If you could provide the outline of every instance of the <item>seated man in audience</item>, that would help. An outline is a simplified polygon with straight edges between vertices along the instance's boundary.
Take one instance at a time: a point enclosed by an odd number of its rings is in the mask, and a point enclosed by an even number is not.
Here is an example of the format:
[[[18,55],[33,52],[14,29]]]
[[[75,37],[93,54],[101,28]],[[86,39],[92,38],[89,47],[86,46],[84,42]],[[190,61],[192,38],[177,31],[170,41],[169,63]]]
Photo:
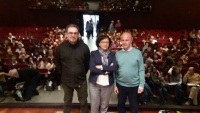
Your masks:
[[[9,44],[9,40],[6,39],[6,41],[5,39],[2,45],[2,47],[5,49],[3,50],[7,50]]]
[[[34,53],[35,49],[35,48],[31,43],[28,47],[27,49],[26,47],[26,51],[28,51],[32,53]]]
[[[149,46],[145,51],[148,55],[149,58],[151,56],[154,55],[154,52],[151,46]]]
[[[149,47],[149,43],[147,42],[145,42],[145,44],[142,48],[142,52],[143,52]]]
[[[19,64],[16,58],[16,56],[12,56],[10,62],[10,64],[14,66],[15,65]]]
[[[50,60],[54,59],[53,51],[54,50],[50,49],[48,51],[48,55],[47,53],[46,57],[52,59]]]
[[[14,91],[14,87],[17,82],[15,81],[20,81],[25,82],[24,85],[24,91],[23,100],[26,101],[31,100],[32,95],[39,95],[39,93],[36,89],[36,85],[39,78],[40,78],[40,74],[38,70],[37,69],[29,68],[22,68],[18,70],[16,69],[9,70],[9,72],[7,73],[0,73],[0,76],[3,75],[9,76],[14,78],[11,79],[14,79],[13,82],[12,86]]]
[[[192,51],[192,55],[191,53],[190,57],[200,57],[200,53],[199,55],[197,48],[194,48]]]
[[[194,72],[194,67],[189,67],[188,72],[184,75],[183,79],[183,83],[189,83],[190,85],[189,84],[187,90],[191,92],[189,94],[188,101],[184,104],[186,105],[190,105],[192,101],[193,103],[193,105],[198,105],[198,101],[197,98],[199,90],[199,87],[196,85],[199,85],[200,81],[200,76],[199,74]]]
[[[21,43],[18,43],[18,48],[14,51],[20,54],[23,50],[24,51],[26,50],[23,48]]]
[[[164,51],[163,54],[163,56],[166,60],[163,67],[164,69],[169,68],[175,65],[175,63],[172,57],[169,53]]]
[[[6,58],[10,59],[14,56],[15,56],[10,48],[9,50],[8,48]]]
[[[9,35],[8,38],[10,41],[11,43],[14,38],[16,39],[16,37],[12,35],[12,33],[7,34]]]
[[[18,46],[18,41],[14,38],[13,37],[11,44],[11,48],[17,48]]]

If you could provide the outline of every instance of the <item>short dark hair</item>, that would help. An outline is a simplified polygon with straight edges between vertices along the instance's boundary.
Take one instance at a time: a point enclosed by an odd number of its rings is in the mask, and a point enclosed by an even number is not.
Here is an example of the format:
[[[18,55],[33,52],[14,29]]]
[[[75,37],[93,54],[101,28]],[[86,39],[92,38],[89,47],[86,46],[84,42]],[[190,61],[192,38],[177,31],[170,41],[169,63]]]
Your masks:
[[[107,38],[109,41],[109,48],[112,42],[110,38],[109,39],[108,35],[102,35],[100,36],[96,39],[96,46],[99,47],[99,43],[103,40]]]
[[[77,29],[79,33],[79,27],[75,24],[70,24],[66,26],[66,31],[65,29],[66,33],[70,27],[74,27],[77,28]]]

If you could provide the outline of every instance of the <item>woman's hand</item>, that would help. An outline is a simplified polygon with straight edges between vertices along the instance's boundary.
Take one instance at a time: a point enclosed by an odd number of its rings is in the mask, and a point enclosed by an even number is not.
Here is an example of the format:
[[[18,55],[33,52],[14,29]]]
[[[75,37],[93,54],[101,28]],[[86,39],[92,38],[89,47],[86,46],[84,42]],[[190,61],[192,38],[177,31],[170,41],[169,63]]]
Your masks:
[[[101,65],[96,65],[97,70],[98,69],[101,69]]]

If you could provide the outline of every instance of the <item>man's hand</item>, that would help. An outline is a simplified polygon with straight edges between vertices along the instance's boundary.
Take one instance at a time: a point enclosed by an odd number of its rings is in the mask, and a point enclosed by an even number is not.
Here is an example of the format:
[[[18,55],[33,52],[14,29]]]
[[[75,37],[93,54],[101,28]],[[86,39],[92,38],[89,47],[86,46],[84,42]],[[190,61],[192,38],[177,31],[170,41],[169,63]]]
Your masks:
[[[138,94],[141,94],[143,91],[143,89],[139,87],[138,90]]]
[[[114,87],[114,93],[117,94],[119,93],[118,89],[115,85]]]

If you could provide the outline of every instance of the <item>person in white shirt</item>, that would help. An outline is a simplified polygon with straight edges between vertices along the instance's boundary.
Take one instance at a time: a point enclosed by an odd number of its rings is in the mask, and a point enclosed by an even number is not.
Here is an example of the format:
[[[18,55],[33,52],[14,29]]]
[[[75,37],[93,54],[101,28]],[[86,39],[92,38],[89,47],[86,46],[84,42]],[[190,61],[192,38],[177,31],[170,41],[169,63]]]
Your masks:
[[[89,87],[91,106],[91,113],[99,113],[99,106],[100,108],[100,113],[106,113],[108,109],[110,97],[113,90],[113,85],[114,81],[113,72],[117,70],[117,65],[114,52],[110,51],[109,48],[111,44],[112,43],[110,38],[106,35],[101,35],[103,36],[99,36],[96,41],[96,45],[98,48],[98,50],[94,51],[91,52],[90,63],[89,67],[90,69],[89,83]]]
[[[12,35],[11,31],[8,35],[9,35],[8,38],[12,44],[12,39],[15,38],[16,40],[16,37]]]
[[[168,72],[169,76],[170,75],[169,79],[170,77],[170,84],[169,85],[174,89],[175,97],[177,101],[177,105],[182,105],[182,96],[183,98],[182,89],[182,85],[181,87],[182,81],[182,74],[180,72],[180,68],[176,66],[173,66]]]
[[[26,49],[22,48],[22,44],[20,43],[18,43],[18,48],[14,51],[20,54],[22,51],[26,51],[24,50]]]

